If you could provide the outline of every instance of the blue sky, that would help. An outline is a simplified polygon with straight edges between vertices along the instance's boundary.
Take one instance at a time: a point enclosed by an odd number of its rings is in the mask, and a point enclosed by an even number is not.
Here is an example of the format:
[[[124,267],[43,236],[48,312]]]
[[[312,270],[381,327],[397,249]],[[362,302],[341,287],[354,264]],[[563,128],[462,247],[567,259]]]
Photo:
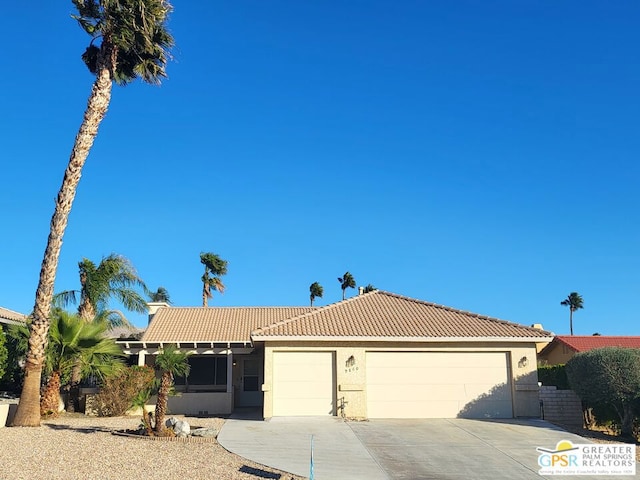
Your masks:
[[[199,252],[214,251],[229,261],[225,295],[216,295],[211,305],[307,305],[310,283],[319,281],[326,291],[318,306],[340,300],[339,275],[350,270],[359,285],[371,284],[388,291],[524,324],[540,323],[558,334],[568,333],[568,310],[559,304],[572,290],[583,294],[586,307],[574,315],[575,334],[640,334],[635,304],[640,290],[639,215],[640,96],[639,6],[638,2],[464,1],[235,1],[191,2],[176,0],[169,26],[177,42],[166,80],[159,88],[138,83],[114,90],[111,106],[86,165],[65,236],[55,291],[78,288],[77,262],[84,256],[96,262],[113,251],[130,258],[149,287],[166,286],[176,306],[198,306],[201,300]],[[5,48],[0,83],[3,181],[0,196],[3,232],[0,236],[0,306],[27,313],[31,310],[55,199],[93,79],[79,59],[89,39],[70,17],[72,2],[36,0],[27,7],[9,2],[0,17],[0,38]],[[134,324],[146,325],[145,316],[131,315]]]

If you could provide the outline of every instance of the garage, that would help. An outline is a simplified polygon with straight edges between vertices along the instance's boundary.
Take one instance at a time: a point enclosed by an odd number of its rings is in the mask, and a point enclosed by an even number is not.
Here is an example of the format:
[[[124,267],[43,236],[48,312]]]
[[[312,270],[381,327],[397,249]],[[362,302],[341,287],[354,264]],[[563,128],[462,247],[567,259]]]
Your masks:
[[[375,418],[513,418],[513,413],[508,352],[390,352],[366,352],[366,363],[367,417]]]
[[[290,352],[274,351],[273,356],[273,416],[310,416],[335,415],[335,407],[334,394],[335,390],[334,371],[334,352]]]

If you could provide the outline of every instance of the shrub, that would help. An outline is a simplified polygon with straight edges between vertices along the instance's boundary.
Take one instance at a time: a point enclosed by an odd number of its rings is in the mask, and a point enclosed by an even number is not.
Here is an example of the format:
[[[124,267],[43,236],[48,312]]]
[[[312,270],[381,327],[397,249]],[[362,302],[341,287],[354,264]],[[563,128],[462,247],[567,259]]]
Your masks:
[[[565,365],[554,365],[550,366],[538,366],[538,379],[543,385],[556,386],[558,390],[569,390],[570,388],[566,372]]]
[[[106,378],[102,387],[92,402],[92,406],[99,416],[118,416],[125,415],[128,410],[132,407],[137,397],[143,392],[150,390],[155,380],[155,373],[154,369],[148,366],[133,366],[125,368],[122,372]]]
[[[7,369],[8,352],[6,346],[6,340],[4,332],[1,326],[0,329],[0,379],[3,377]]]
[[[0,389],[16,392],[21,390],[24,377],[24,370],[22,365],[28,349],[29,330],[27,325],[23,324],[17,325],[7,325],[3,326],[5,337],[7,351],[8,355],[4,375],[1,379]]]
[[[638,410],[638,401],[640,394],[640,350],[627,348],[613,347],[605,347],[577,354],[566,364],[566,371],[569,382],[572,388],[581,398],[587,407],[592,407],[597,416],[598,411],[603,413],[613,409],[618,417],[620,428],[620,433],[625,436],[633,436],[633,423]]]

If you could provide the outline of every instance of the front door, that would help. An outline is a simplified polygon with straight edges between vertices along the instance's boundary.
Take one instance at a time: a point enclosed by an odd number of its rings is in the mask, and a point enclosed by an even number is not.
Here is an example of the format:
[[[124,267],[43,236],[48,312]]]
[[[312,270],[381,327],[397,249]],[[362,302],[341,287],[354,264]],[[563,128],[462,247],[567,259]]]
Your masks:
[[[253,407],[262,406],[263,402],[263,394],[261,390],[262,380],[262,358],[252,356],[248,357],[240,357],[241,377],[238,392],[237,407]]]

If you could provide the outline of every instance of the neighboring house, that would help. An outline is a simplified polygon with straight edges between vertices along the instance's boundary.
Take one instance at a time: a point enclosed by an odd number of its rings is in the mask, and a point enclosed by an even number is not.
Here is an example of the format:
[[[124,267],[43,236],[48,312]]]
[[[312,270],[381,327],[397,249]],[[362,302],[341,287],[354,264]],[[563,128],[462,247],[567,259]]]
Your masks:
[[[538,361],[540,365],[551,365],[566,364],[576,353],[588,351],[596,348],[616,346],[617,347],[640,348],[640,336],[608,336],[594,335],[592,336],[556,336],[538,355]]]
[[[506,418],[539,416],[535,343],[551,341],[553,333],[377,290],[323,307],[236,307],[186,308],[152,305],[150,325],[140,341],[120,341],[126,353],[138,356],[138,364],[145,363],[164,346],[174,342],[181,350],[190,351],[191,375],[178,388],[186,393],[170,399],[170,408],[176,413],[230,413],[234,408],[246,406],[262,407],[264,417],[306,415],[340,415],[352,418]]]
[[[1,307],[0,308],[0,324],[25,324],[27,316],[23,314]]]

